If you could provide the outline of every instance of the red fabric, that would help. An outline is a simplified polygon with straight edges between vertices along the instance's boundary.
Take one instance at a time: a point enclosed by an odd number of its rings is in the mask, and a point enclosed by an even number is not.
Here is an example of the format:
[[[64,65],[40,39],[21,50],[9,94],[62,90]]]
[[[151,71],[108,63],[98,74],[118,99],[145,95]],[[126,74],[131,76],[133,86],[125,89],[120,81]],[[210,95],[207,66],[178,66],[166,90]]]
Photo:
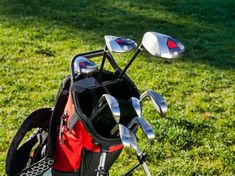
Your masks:
[[[92,142],[92,138],[90,134],[87,131],[81,121],[77,121],[79,122],[75,125],[73,132],[68,131],[65,127],[65,129],[62,135],[62,138],[64,142],[62,145],[58,136],[57,139],[55,157],[55,163],[53,164],[53,168],[59,171],[64,172],[70,172],[79,169],[81,160],[82,150],[84,148],[91,151],[96,152],[100,152],[100,146],[96,145]],[[70,94],[65,110],[66,112],[67,110],[68,118],[72,116],[74,112],[71,95]],[[113,152],[118,150],[122,148],[124,146],[122,145],[118,145],[116,146],[111,146],[109,150],[109,152]]]

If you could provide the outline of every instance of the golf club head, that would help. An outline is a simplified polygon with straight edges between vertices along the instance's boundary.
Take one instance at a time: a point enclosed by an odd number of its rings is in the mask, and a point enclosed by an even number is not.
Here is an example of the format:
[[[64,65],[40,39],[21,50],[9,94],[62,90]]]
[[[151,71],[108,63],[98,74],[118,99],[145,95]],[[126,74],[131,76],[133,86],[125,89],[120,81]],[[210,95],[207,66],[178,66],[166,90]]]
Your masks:
[[[155,110],[156,109],[160,116],[163,116],[161,117],[165,116],[165,115],[167,111],[167,105],[165,99],[160,95],[153,91],[149,89],[143,93],[140,98],[140,100],[141,102],[144,98],[149,97],[150,97],[151,100],[153,105],[154,105]]]
[[[132,118],[128,124],[127,125],[128,128],[131,129],[134,127],[139,125],[138,120],[137,122],[136,118]]]
[[[128,52],[136,48],[137,46],[136,42],[130,39],[127,39],[122,37],[107,35],[104,36],[104,37],[106,45],[109,51],[115,52],[119,53]]]
[[[137,120],[140,125],[141,128],[144,133],[149,140],[153,140],[155,137],[155,135],[153,129],[149,123],[142,118],[140,117],[136,117]]]
[[[140,154],[142,153],[138,144],[138,142],[136,134],[132,131],[130,129],[129,134],[130,132],[131,142],[131,147],[136,151],[138,156],[142,155]]]
[[[131,143],[131,141],[130,130],[125,126],[121,124],[119,124],[119,130],[120,138],[124,147],[130,147]]]
[[[134,117],[127,125],[128,128],[131,129],[135,126],[139,125],[147,138],[150,140],[152,140],[156,137],[155,136],[152,126],[146,121],[141,117]]]
[[[78,73],[79,74],[83,73],[86,74],[97,71],[98,69],[98,68],[97,64],[89,60],[86,57],[80,56],[78,57],[77,57],[74,63],[74,71]]]
[[[185,48],[181,42],[176,39],[173,38],[173,37],[163,34],[155,32],[146,32],[143,37],[142,42],[142,44],[144,47],[151,55],[156,56],[167,59],[171,59],[179,57],[183,52],[184,52]]]
[[[135,97],[132,97],[128,100],[131,101],[132,104],[135,110],[136,114],[140,117],[142,116],[142,111],[140,101],[139,99]]]
[[[106,101],[110,109],[114,119],[115,119],[116,123],[119,123],[120,119],[120,110],[118,101],[112,96],[108,94],[103,94],[100,99],[99,102],[99,106],[101,106],[104,101]]]

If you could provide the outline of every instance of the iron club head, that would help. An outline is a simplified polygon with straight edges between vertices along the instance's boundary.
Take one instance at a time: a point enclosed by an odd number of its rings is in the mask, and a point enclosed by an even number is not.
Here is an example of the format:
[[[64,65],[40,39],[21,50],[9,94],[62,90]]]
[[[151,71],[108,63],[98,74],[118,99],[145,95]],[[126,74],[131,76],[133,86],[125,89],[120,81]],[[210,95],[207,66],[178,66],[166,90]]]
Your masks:
[[[135,97],[132,97],[128,100],[131,101],[133,107],[137,115],[140,117],[142,116],[142,110],[141,106],[140,101],[139,99]]]
[[[128,124],[127,126],[130,130],[133,126],[138,125],[141,127],[141,128],[146,137],[150,140],[153,140],[155,137],[155,135],[152,127],[146,120],[141,117],[137,117],[133,118]]]
[[[135,121],[138,122],[138,123],[143,131],[147,138],[151,140],[155,138],[154,132],[151,126],[142,116],[142,111],[140,101],[139,99],[135,97],[131,97],[130,100],[136,113],[139,116],[133,119],[136,119],[134,120],[133,120],[128,124],[128,128],[130,125],[130,127],[135,124]]]
[[[119,130],[120,138],[122,142],[122,143],[124,146],[125,147],[130,147],[131,143],[131,138],[129,129],[125,126],[121,124],[119,124]]]
[[[167,111],[167,105],[165,99],[161,96],[155,92],[149,89],[143,93],[140,98],[140,101],[144,101],[142,100],[146,98],[146,97],[150,97],[151,101],[154,106],[154,107],[160,115],[161,116],[163,117],[163,115],[164,117]]]
[[[137,120],[140,125],[141,128],[146,136],[149,140],[153,140],[155,137],[155,135],[152,127],[147,121],[140,117],[136,117]]]
[[[120,110],[118,101],[112,96],[108,94],[103,94],[100,99],[99,102],[99,106],[101,106],[104,101],[106,101],[111,111],[112,115],[116,122],[117,123],[119,123],[120,119]]]

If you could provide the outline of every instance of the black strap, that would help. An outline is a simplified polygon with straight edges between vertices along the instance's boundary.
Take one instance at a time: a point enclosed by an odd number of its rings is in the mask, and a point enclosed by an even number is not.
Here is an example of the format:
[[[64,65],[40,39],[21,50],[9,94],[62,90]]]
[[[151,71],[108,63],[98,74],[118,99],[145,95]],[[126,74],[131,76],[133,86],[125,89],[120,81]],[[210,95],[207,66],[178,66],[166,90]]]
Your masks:
[[[17,155],[19,156],[20,151],[18,150],[22,150],[24,147],[25,146],[31,147],[26,144],[19,148],[18,147],[23,139],[24,139],[26,133],[34,128],[42,128],[47,129],[49,125],[49,121],[51,114],[51,109],[49,108],[44,108],[35,111],[28,116],[24,121],[14,137],[12,141],[8,150],[6,161],[6,169],[7,175],[14,175],[19,172],[22,168],[20,167],[19,166],[17,159]],[[26,154],[26,152],[23,153]]]
[[[64,109],[66,105],[69,94],[70,82],[70,78],[69,76],[65,78],[61,85],[61,89],[59,90],[54,108],[51,118],[49,129],[48,142],[48,149],[47,156],[49,157],[53,157],[56,147],[57,126],[60,122],[60,118],[64,112]]]

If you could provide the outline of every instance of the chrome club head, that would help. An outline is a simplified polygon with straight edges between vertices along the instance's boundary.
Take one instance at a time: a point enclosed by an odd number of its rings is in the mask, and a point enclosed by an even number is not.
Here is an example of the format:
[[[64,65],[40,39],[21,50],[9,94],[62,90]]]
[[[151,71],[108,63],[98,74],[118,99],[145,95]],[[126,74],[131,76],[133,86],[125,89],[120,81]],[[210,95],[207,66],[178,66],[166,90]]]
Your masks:
[[[135,119],[131,121],[128,125],[128,127],[132,128],[131,127],[135,124],[135,120],[139,124],[142,130],[143,131],[147,138],[151,140],[155,138],[154,132],[151,126],[142,116],[142,111],[140,103],[140,100],[139,99],[135,97],[131,97],[129,101],[131,101],[132,104],[134,109],[135,109],[135,111],[138,116],[139,117],[133,118]]]
[[[136,42],[130,39],[128,39],[121,37],[109,35],[106,35],[104,36],[106,45],[109,51],[115,52],[119,53],[128,52],[132,50],[137,47],[137,46]]]
[[[116,123],[119,123],[120,119],[120,110],[118,101],[112,96],[108,94],[103,94],[100,99],[99,102],[99,107],[104,103],[102,102],[106,101],[108,105],[114,119],[115,119]]]
[[[150,97],[151,100],[153,105],[154,105],[154,107],[160,115],[161,116],[163,117],[163,115],[164,117],[167,111],[167,105],[165,99],[157,93],[149,89],[143,93],[140,98],[140,101],[144,101],[142,100],[146,98],[146,97]]]
[[[137,115],[140,117],[142,116],[142,111],[139,99],[135,97],[132,97],[128,100],[131,101],[132,104]]]
[[[80,56],[78,57],[77,57],[74,63],[74,71],[78,73],[79,74],[83,73],[86,74],[97,71],[98,69],[97,63],[96,65],[94,62],[93,62],[89,60],[86,57]]]
[[[122,142],[125,147],[130,147],[130,136],[129,129],[123,125],[118,123],[121,121],[120,120],[120,110],[118,101],[112,96],[108,94],[103,94],[99,101],[99,107],[104,103],[102,102],[106,101],[108,105],[113,117],[115,120],[117,124],[117,126],[116,124],[111,132],[111,134],[114,134],[118,129],[119,131],[120,138]]]
[[[143,37],[142,42],[142,44],[144,47],[151,55],[156,56],[167,59],[171,59],[179,57],[183,52],[184,52],[185,48],[182,43],[172,37],[168,35],[163,34],[156,32],[146,32]]]
[[[131,147],[135,150],[136,150],[138,156],[140,156],[142,152],[141,151],[139,147],[138,142],[136,135],[133,131],[129,130],[130,135],[131,139]]]
[[[137,120],[140,125],[141,128],[144,133],[149,140],[153,140],[155,137],[155,135],[152,127],[147,121],[140,117],[136,117]]]
[[[141,117],[135,117],[128,123],[127,127],[130,129],[134,127],[133,126],[139,125],[141,128],[146,137],[150,140],[153,140],[155,137],[155,135],[152,127],[146,120]]]
[[[131,143],[131,138],[129,129],[125,126],[121,124],[119,124],[119,130],[120,138],[122,142],[122,143],[124,146],[125,147],[130,147]]]

